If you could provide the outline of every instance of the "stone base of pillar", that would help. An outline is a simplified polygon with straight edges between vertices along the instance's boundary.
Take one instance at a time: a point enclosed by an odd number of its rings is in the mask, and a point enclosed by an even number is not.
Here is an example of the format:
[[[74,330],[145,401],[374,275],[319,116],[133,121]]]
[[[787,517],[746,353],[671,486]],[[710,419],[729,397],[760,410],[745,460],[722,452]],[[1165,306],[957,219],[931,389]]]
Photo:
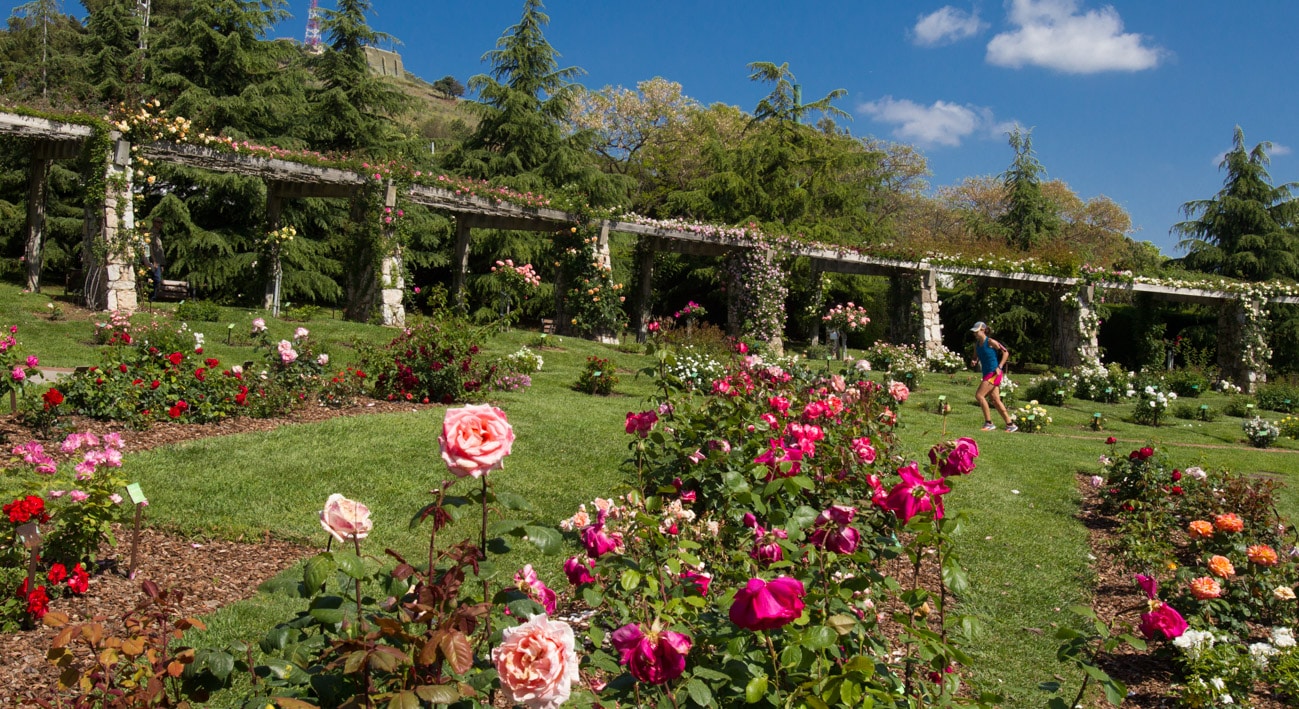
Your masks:
[[[405,323],[404,297],[405,293],[400,254],[383,258],[381,265],[381,315],[383,324],[387,326],[404,327]]]

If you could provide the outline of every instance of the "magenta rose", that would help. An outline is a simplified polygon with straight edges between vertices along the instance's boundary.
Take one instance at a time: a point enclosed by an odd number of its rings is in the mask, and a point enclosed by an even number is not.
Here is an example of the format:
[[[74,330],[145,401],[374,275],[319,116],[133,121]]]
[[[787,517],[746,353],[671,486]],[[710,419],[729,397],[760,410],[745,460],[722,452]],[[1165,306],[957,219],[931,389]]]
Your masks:
[[[372,529],[373,525],[370,519],[370,511],[366,505],[349,499],[340,494],[332,494],[327,500],[325,507],[320,513],[321,526],[340,543],[353,538],[364,539]]]
[[[532,600],[543,606],[547,614],[554,613],[557,606],[557,594],[540,580],[531,564],[526,564],[514,577],[517,588],[526,594]]]
[[[891,510],[905,523],[909,522],[915,515],[932,512],[935,520],[942,519],[944,513],[941,496],[951,491],[941,479],[935,480],[925,480],[914,462],[900,469],[898,473],[902,480],[891,489],[880,505],[885,508]]]
[[[973,471],[976,466],[975,460],[979,455],[977,442],[973,438],[963,437],[955,441],[953,449],[948,452],[940,467],[941,474],[945,477],[952,475],[964,475]]]
[[[626,416],[625,429],[626,433],[636,435],[642,438],[647,437],[658,420],[657,414],[653,410],[642,412],[638,414],[628,412]]]
[[[788,538],[785,530],[778,528],[767,530],[755,522],[753,527],[755,535],[755,544],[749,556],[765,565],[783,560],[783,549],[779,540]]]
[[[701,596],[707,596],[712,578],[710,574],[687,569],[681,572],[679,577],[683,584],[693,584],[695,588]]]
[[[621,654],[621,662],[636,680],[653,684],[662,684],[677,678],[684,672],[687,655],[692,645],[691,639],[686,635],[670,631],[652,629],[647,635],[638,624],[628,624],[615,631],[611,637],[612,646]]]
[[[597,559],[607,553],[620,553],[623,547],[623,541],[620,533],[608,534],[604,532],[604,522],[606,513],[601,510],[597,522],[584,528],[581,533],[582,540],[585,548],[591,559]]]
[[[1157,633],[1162,634],[1166,640],[1172,640],[1182,635],[1188,628],[1187,622],[1177,611],[1167,604],[1157,601],[1150,601],[1151,609],[1141,615],[1141,622],[1139,629],[1147,639],[1154,639]]]
[[[518,626],[504,629],[501,644],[492,650],[491,656],[499,675],[501,686],[510,704],[520,704],[531,709],[556,709],[569,699],[572,684],[579,680],[579,661],[574,648],[575,638],[571,627],[564,622],[548,620],[546,614],[541,614]]]
[[[810,537],[810,542],[816,547],[840,554],[852,554],[856,549],[860,540],[860,532],[850,525],[856,513],[856,508],[836,505],[821,513],[815,521],[814,530]]]
[[[740,627],[753,631],[779,628],[799,618],[803,611],[805,590],[803,584],[796,579],[781,576],[769,582],[756,578],[751,579],[745,587],[737,592],[729,611],[730,620]]]
[[[511,453],[511,447],[515,437],[503,411],[490,405],[472,405],[461,408],[447,409],[440,438],[441,455],[451,472],[458,477],[480,477],[503,466],[503,459]]]
[[[594,577],[591,573],[595,563],[592,559],[584,560],[579,557],[575,556],[566,560],[564,564],[564,570],[566,575],[571,583],[576,586],[594,582]]]

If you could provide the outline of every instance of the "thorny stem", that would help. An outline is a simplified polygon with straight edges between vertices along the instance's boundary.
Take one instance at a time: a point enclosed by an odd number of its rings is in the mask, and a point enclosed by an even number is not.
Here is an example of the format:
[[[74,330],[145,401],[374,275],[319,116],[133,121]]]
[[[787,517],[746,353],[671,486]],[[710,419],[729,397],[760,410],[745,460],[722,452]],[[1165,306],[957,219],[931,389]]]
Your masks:
[[[481,498],[482,514],[480,545],[479,554],[481,559],[486,560],[486,537],[488,521],[488,479],[485,471],[481,477],[482,483]],[[489,642],[492,634],[491,623],[491,614],[487,613],[485,617],[485,624],[484,643]],[[484,578],[482,582],[484,603],[490,600],[488,581]]]
[[[444,485],[439,491],[434,513],[435,517],[432,527],[430,538],[428,557],[428,566],[427,571],[430,583],[432,581],[435,561],[435,556],[437,529],[437,520],[436,516],[442,509],[447,487]]]
[[[362,604],[362,583],[360,579],[355,579],[357,618],[360,625],[360,629],[364,634],[368,629],[368,624],[363,615]],[[354,534],[352,537],[354,542],[355,550],[359,560],[361,556],[359,542],[359,537]]]
[[[780,705],[780,677],[778,660],[772,639],[769,634],[764,632],[763,634],[769,653],[772,662],[773,678],[773,689],[775,696],[777,705]]]

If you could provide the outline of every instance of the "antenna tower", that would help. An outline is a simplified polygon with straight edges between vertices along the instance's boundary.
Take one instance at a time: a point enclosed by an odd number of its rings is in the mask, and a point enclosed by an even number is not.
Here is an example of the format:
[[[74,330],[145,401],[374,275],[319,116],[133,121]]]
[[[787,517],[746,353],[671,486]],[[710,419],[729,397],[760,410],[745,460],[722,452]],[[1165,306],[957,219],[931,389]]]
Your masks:
[[[312,0],[309,10],[304,43],[308,50],[313,51],[319,51],[321,44],[321,36],[320,11],[318,5],[318,0]]]

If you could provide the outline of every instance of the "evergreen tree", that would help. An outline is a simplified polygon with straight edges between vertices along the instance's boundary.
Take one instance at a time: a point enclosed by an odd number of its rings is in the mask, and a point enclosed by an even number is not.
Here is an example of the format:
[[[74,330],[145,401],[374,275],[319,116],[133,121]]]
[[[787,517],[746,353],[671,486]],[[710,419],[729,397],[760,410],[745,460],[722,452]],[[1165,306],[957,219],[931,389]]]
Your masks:
[[[506,30],[483,59],[493,65],[490,74],[473,76],[467,85],[480,99],[471,105],[481,119],[474,134],[448,159],[451,167],[478,178],[522,178],[507,181],[519,188],[536,189],[573,185],[590,197],[592,204],[609,204],[624,195],[624,183],[595,169],[583,143],[586,135],[565,136],[564,125],[579,87],[571,81],[583,71],[577,67],[558,68],[557,53],[542,34],[549,21],[540,0],[525,0],[521,21]]]
[[[1188,202],[1181,208],[1188,220],[1174,226],[1173,230],[1183,236],[1178,246],[1188,252],[1183,263],[1191,269],[1251,280],[1266,280],[1280,276],[1299,278],[1299,237],[1296,233],[1299,205],[1293,194],[1294,183],[1273,186],[1268,172],[1270,143],[1266,141],[1246,150],[1242,128],[1236,126],[1232,146],[1219,165],[1226,173],[1223,189],[1213,198]]]
[[[157,67],[153,83],[175,114],[186,116],[202,129],[257,139],[273,138],[285,148],[285,138],[301,132],[300,121],[306,110],[305,89],[307,78],[298,49],[288,42],[266,40],[266,35],[277,22],[288,16],[284,0],[213,0],[189,3],[180,16],[153,34],[151,52]]]
[[[371,9],[370,0],[339,0],[337,9],[325,11],[321,25],[322,31],[329,39],[325,50],[309,59],[308,65],[321,85],[310,96],[311,109],[306,131],[311,144],[318,149],[329,151],[359,151],[379,155],[391,149],[402,137],[390,118],[406,108],[409,99],[382,79],[370,74],[364,48],[392,39],[385,34],[374,31],[367,23],[366,16]]]
[[[1045,171],[1034,155],[1031,143],[1031,131],[1016,127],[1009,134],[1009,143],[1015,153],[1015,158],[1002,179],[1006,189],[1008,203],[1006,212],[997,220],[1005,232],[1007,244],[1026,251],[1053,239],[1059,231],[1060,220],[1055,207],[1041,190],[1041,177]]]
[[[3,77],[4,94],[14,100],[59,105],[72,101],[77,91],[74,64],[82,30],[80,22],[62,12],[61,0],[33,0],[15,8],[8,24],[8,31],[0,35],[0,73]]]
[[[146,55],[140,48],[142,27],[135,0],[82,0],[88,12],[84,42],[81,54],[82,66],[87,80],[93,88],[93,95],[88,97],[91,102],[106,106],[133,102],[147,95],[140,86],[147,72]]]

